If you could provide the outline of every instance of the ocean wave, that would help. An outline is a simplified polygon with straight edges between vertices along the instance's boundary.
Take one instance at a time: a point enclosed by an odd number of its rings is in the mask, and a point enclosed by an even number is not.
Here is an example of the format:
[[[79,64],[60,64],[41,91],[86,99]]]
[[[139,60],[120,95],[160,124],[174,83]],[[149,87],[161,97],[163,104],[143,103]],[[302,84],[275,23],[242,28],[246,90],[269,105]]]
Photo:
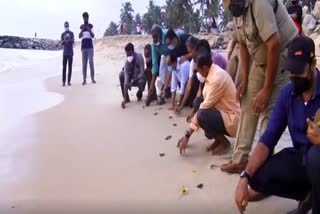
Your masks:
[[[44,60],[48,60],[55,57],[59,56],[63,53],[60,51],[50,51],[34,50],[30,50],[8,49],[4,49],[0,48],[0,72],[1,72],[9,71],[15,68],[27,65],[33,65],[41,63]]]

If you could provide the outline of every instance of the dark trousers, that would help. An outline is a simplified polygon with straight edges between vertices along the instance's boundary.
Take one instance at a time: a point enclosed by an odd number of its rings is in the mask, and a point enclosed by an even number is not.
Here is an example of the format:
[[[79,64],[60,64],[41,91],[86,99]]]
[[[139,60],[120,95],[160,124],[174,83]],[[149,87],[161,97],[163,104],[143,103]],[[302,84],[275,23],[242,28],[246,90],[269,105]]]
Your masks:
[[[62,77],[62,81],[65,85],[66,81],[66,77],[67,63],[68,65],[68,83],[72,82],[71,81],[72,75],[72,68],[73,60],[73,56],[63,56],[63,66]]]
[[[148,69],[148,67],[145,72],[146,74],[148,89],[149,91],[151,87],[152,75],[151,68]],[[153,94],[151,95],[152,99],[157,99],[157,95],[156,88],[153,90]]]
[[[130,89],[125,85],[125,78],[124,71],[121,71],[119,75],[119,79],[122,93],[123,98],[127,100],[127,101],[131,100],[129,98],[128,90]],[[134,87],[138,87],[138,91],[136,95],[138,99],[141,99],[143,95],[143,91],[145,90],[146,82],[146,80],[144,79],[142,79],[132,83],[133,88]]]
[[[272,155],[260,169],[254,175],[249,182],[252,189],[258,192],[296,200],[300,201],[304,199],[308,193],[312,192],[312,206],[313,214],[320,214],[320,145],[312,146],[308,152],[307,159],[307,164],[303,164],[303,153],[293,148],[288,148],[283,150],[276,155]]]
[[[197,113],[197,119],[200,126],[204,131],[205,135],[208,139],[212,139],[219,135],[229,135],[226,130],[223,119],[221,114],[219,110],[213,109],[200,109],[200,106],[204,99],[203,97],[197,97],[194,101],[193,105]]]

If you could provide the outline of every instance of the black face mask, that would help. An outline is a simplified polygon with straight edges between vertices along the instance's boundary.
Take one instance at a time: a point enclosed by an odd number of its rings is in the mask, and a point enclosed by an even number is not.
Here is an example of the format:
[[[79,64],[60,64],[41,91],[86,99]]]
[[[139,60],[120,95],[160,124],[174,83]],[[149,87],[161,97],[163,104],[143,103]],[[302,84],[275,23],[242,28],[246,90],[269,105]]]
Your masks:
[[[239,17],[243,15],[244,14],[245,6],[245,0],[231,0],[231,1],[228,8],[229,8],[230,13],[235,17]]]
[[[291,81],[293,86],[294,93],[299,96],[301,96],[305,91],[309,90],[312,86],[313,77],[313,73],[311,69],[311,65],[310,64],[309,76],[305,78],[299,77],[291,77]]]

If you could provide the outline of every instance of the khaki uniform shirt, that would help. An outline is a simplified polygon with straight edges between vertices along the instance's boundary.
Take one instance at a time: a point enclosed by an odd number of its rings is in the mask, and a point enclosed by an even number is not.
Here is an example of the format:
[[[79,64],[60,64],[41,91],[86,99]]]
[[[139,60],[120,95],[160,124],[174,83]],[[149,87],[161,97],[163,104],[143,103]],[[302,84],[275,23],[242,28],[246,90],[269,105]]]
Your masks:
[[[257,66],[265,66],[267,63],[267,56],[268,50],[266,45],[266,41],[273,35],[279,31],[280,37],[280,52],[285,51],[288,45],[297,35],[297,30],[292,20],[289,16],[286,9],[281,0],[246,0],[246,8],[243,16],[234,19],[234,23],[235,22],[238,40],[241,43],[246,45],[252,58],[254,62]],[[278,7],[276,13],[274,13],[274,9],[275,1],[278,1]],[[251,6],[252,8],[253,16],[252,16],[251,11]],[[254,17],[255,19],[255,23],[254,21],[252,17]]]

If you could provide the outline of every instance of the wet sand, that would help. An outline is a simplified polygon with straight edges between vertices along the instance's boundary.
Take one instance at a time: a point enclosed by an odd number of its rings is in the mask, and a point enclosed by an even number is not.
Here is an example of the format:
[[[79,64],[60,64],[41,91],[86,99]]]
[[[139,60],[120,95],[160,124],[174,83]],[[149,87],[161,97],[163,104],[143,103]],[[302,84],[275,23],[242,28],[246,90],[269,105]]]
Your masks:
[[[81,85],[81,70],[79,53],[75,58],[73,87],[61,88],[60,59],[55,59],[37,66],[32,73],[1,73],[0,79],[10,85],[15,78],[30,79],[43,67],[57,70],[57,75],[41,81],[36,81],[31,85],[19,85],[23,92],[11,97],[12,112],[7,109],[9,115],[29,107],[34,103],[49,102],[45,99],[55,99],[49,95],[63,96],[63,99],[40,111],[31,112],[8,127],[4,123],[11,121],[8,116],[0,126],[0,213],[154,213],[237,213],[233,198],[239,175],[226,175],[217,168],[210,169],[211,165],[220,165],[230,160],[230,154],[217,158],[205,152],[205,148],[210,142],[205,139],[201,130],[192,137],[186,156],[181,157],[175,145],[188,126],[183,116],[187,114],[188,109],[180,116],[174,116],[167,110],[169,106],[158,106],[154,104],[150,107],[143,108],[144,102],[136,103],[135,92],[131,92],[131,102],[124,111],[120,106],[122,98],[117,76],[124,61],[122,47],[103,45],[97,45],[96,57],[97,84]],[[249,204],[248,213],[284,213],[296,207],[296,202],[275,197],[271,197],[261,202]],[[48,94],[41,96],[34,91],[43,83]],[[33,99],[27,99],[28,105],[22,105],[19,100],[27,94],[34,94]],[[183,186],[189,188],[189,195],[180,198]],[[282,140],[282,145],[288,145],[288,135]],[[203,184],[203,189],[196,188],[199,184]],[[171,139],[165,140],[170,135]]]

